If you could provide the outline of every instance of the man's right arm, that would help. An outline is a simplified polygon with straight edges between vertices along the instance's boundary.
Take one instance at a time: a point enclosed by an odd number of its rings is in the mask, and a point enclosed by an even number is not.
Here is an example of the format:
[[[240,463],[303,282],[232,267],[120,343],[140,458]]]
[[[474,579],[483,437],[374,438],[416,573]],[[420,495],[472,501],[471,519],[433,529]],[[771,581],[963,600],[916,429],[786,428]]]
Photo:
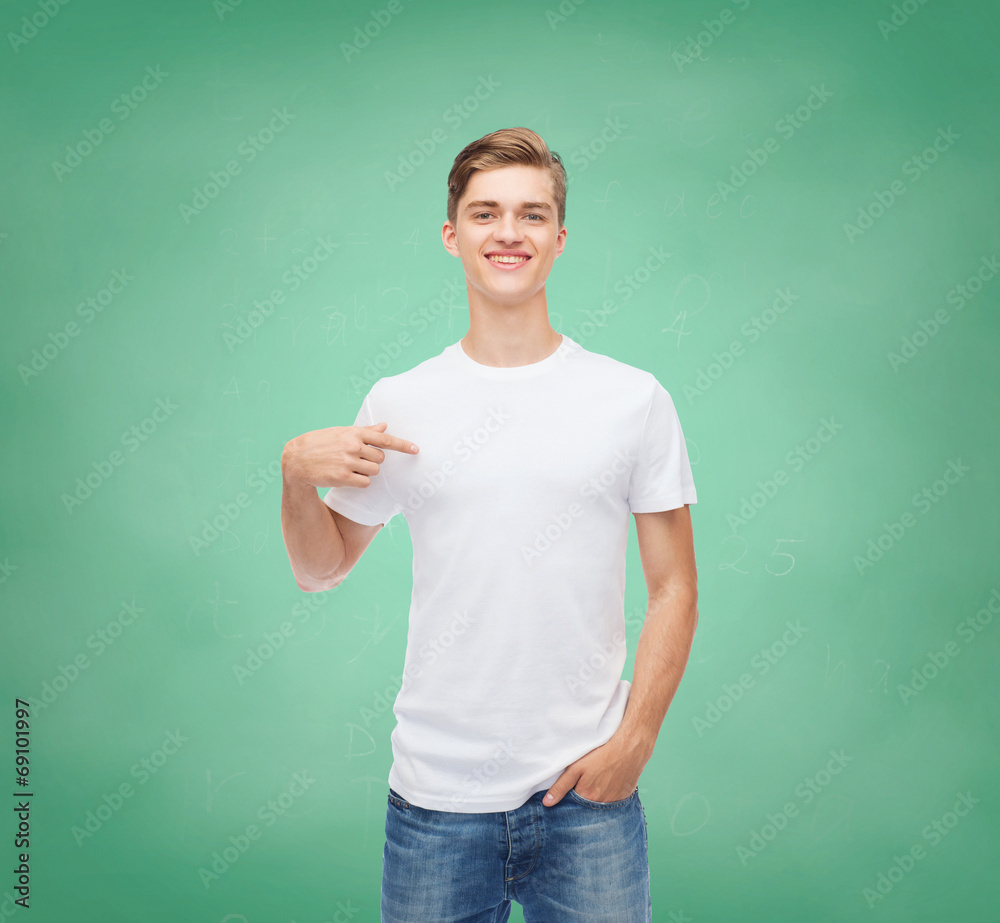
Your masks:
[[[294,483],[283,477],[282,487],[281,526],[290,564],[298,586],[306,592],[316,592],[334,587],[347,576],[342,571],[346,558],[346,542],[335,518],[336,514],[319,496],[314,485]],[[372,531],[372,538],[381,526],[366,527],[355,524],[360,528]]]
[[[387,449],[409,453],[417,450],[413,444],[384,432],[385,423],[369,427],[335,427],[305,434],[287,442],[281,459],[282,485],[281,526],[290,564],[298,586],[306,592],[316,592],[335,587],[346,578],[383,524],[365,525],[351,520],[329,507],[317,494],[317,487],[348,486],[367,487],[378,474]]]

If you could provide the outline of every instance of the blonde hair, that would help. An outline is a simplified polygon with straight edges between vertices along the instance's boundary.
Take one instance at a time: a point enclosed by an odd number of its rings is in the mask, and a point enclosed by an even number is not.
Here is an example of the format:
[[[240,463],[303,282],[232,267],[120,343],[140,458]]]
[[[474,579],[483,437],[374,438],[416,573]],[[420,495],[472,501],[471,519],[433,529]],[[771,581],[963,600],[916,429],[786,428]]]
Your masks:
[[[474,172],[513,165],[535,166],[545,169],[551,178],[554,198],[557,209],[559,228],[564,225],[566,196],[566,174],[564,166],[558,154],[550,150],[543,139],[532,130],[521,126],[494,131],[467,145],[456,157],[448,177],[447,217],[451,225],[456,226],[458,204]]]

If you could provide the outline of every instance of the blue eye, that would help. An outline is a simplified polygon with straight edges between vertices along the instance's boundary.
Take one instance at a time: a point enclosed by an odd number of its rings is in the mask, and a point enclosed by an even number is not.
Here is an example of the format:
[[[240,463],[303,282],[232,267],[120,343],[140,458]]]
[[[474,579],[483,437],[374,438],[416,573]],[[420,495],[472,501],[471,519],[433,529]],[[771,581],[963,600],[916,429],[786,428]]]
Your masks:
[[[474,215],[473,217],[477,220],[484,217],[492,217],[492,213],[485,212],[481,212]],[[544,221],[544,216],[540,215],[536,213],[531,213],[525,217],[532,218],[536,218],[540,221]],[[531,223],[537,223],[536,221]]]

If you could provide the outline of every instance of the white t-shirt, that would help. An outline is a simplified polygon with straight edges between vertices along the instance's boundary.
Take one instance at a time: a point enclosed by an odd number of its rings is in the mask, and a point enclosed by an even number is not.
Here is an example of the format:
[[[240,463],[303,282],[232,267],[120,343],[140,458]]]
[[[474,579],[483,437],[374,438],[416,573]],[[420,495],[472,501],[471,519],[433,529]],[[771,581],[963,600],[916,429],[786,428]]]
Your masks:
[[[364,400],[354,425],[387,422],[386,431],[420,446],[416,456],[390,450],[369,487],[330,488],[324,502],[343,515],[365,525],[384,523],[400,512],[408,522],[413,546],[412,593],[402,682],[393,708],[397,723],[391,736],[393,759],[388,785],[417,807],[472,813],[512,810],[554,783],[569,764],[608,740],[620,725],[632,684],[620,677],[626,658],[624,611],[626,548],[630,513],[669,510],[697,500],[682,430],[670,395],[651,373],[587,350],[563,334],[561,347],[540,362],[514,367],[490,367],[472,360],[457,342],[408,371],[376,381]]]

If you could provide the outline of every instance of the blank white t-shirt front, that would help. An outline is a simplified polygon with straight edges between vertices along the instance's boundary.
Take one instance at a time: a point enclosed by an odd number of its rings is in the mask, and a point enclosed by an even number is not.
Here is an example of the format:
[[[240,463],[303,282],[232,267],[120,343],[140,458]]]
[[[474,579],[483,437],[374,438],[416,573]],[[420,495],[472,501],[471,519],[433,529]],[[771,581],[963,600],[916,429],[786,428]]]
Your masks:
[[[396,700],[389,786],[418,807],[453,812],[510,811],[553,784],[568,765],[607,741],[619,727],[632,685],[620,676],[626,659],[624,608],[626,546],[630,514],[673,509],[697,500],[682,430],[670,395],[650,373],[585,349],[564,334],[559,349],[538,363],[498,368],[473,361],[457,342],[408,371],[378,380],[364,399],[354,425],[387,422],[386,432],[418,444],[418,455],[390,451],[368,487],[331,488],[323,499],[333,509],[356,522],[374,526],[402,513],[411,529],[413,586],[402,682]]]

